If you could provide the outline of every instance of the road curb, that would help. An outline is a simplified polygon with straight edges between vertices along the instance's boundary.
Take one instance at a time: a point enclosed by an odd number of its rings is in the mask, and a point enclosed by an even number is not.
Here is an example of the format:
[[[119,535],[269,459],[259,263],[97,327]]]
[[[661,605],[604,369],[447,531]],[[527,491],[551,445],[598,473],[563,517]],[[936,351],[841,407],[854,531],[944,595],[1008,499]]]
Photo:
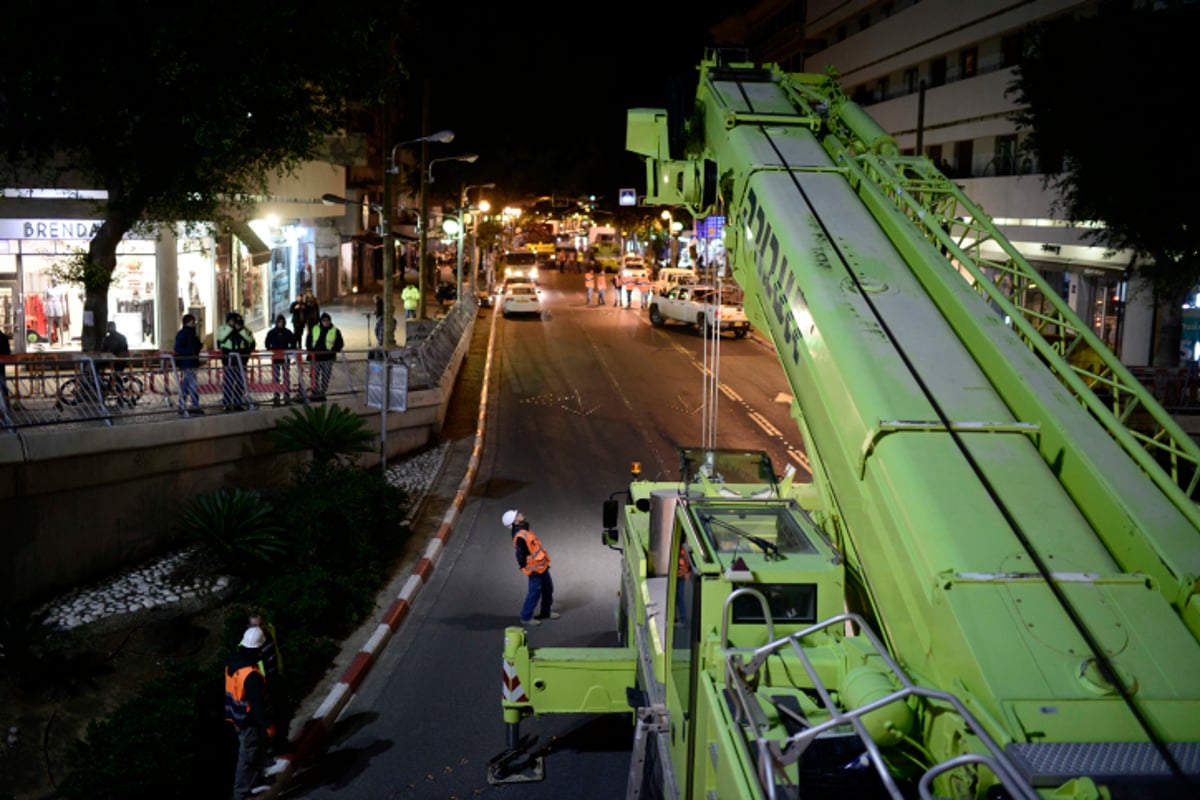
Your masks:
[[[293,752],[279,758],[267,773],[275,777],[271,790],[261,795],[264,799],[276,797],[290,781],[296,770],[325,749],[335,722],[371,670],[381,653],[406,619],[419,592],[429,581],[444,551],[474,484],[481,460],[485,431],[487,401],[494,348],[497,315],[493,313],[481,388],[479,410],[471,455],[462,480],[440,523],[398,594],[382,615],[375,631],[362,646],[323,701],[304,724],[293,743]]]

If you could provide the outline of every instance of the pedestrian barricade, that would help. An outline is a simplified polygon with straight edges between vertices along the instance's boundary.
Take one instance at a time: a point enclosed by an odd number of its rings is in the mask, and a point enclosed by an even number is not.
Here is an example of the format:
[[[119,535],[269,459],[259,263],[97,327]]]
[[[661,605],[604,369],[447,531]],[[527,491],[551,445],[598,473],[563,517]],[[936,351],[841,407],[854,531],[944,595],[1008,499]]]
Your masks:
[[[40,426],[104,425],[111,426],[200,416],[223,411],[253,410],[263,406],[305,405],[343,398],[365,398],[370,378],[368,364],[383,357],[381,349],[335,352],[329,360],[316,360],[308,351],[257,351],[247,356],[211,350],[200,354],[195,370],[181,369],[173,352],[136,353],[126,357],[72,353],[40,353],[0,357],[0,426],[7,431]],[[454,306],[421,341],[387,352],[388,362],[407,365],[408,391],[432,388],[443,382],[456,354],[468,344],[464,338],[477,310],[475,298],[468,296]]]

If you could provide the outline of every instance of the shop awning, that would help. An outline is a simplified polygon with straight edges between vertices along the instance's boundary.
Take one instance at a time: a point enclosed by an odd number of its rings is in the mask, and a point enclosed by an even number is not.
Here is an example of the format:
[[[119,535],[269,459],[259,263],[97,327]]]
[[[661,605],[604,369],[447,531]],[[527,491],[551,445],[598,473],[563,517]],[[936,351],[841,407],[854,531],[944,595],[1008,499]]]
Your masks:
[[[257,265],[268,263],[271,255],[271,249],[254,231],[246,221],[237,221],[230,224],[231,232],[249,249],[252,264]]]

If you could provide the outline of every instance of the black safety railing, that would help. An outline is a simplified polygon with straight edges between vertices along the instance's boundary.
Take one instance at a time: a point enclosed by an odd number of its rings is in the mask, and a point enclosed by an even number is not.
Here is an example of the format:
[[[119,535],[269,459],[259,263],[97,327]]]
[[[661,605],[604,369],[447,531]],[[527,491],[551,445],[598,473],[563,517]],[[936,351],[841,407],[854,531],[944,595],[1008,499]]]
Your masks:
[[[370,364],[386,357],[379,348],[325,354],[302,351],[258,351],[246,356],[211,351],[194,358],[181,358],[169,352],[141,353],[125,357],[99,356],[71,353],[0,356],[0,425],[9,432],[41,426],[118,425],[295,404],[304,405],[340,398],[365,396]],[[409,391],[439,386],[459,349],[463,346],[477,307],[469,300],[455,305],[426,337],[386,352],[387,361],[407,365]]]

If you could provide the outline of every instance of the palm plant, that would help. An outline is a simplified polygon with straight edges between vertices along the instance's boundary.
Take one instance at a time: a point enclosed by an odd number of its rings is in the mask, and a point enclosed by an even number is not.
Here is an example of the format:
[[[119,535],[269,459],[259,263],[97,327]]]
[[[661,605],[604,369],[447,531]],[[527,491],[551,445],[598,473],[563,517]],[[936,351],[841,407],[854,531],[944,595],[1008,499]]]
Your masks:
[[[283,529],[271,504],[262,499],[256,491],[222,488],[210,494],[199,496],[182,512],[178,520],[178,527],[184,535],[196,542],[203,556],[216,561],[221,567],[237,575],[247,574],[256,568],[272,563],[286,553]]]
[[[288,417],[278,421],[271,435],[274,441],[286,450],[298,451],[311,450],[315,465],[326,466],[335,462],[346,462],[354,455],[372,451],[375,436],[365,428],[365,423],[357,414],[337,404],[319,404],[305,407],[302,411],[293,409]]]

